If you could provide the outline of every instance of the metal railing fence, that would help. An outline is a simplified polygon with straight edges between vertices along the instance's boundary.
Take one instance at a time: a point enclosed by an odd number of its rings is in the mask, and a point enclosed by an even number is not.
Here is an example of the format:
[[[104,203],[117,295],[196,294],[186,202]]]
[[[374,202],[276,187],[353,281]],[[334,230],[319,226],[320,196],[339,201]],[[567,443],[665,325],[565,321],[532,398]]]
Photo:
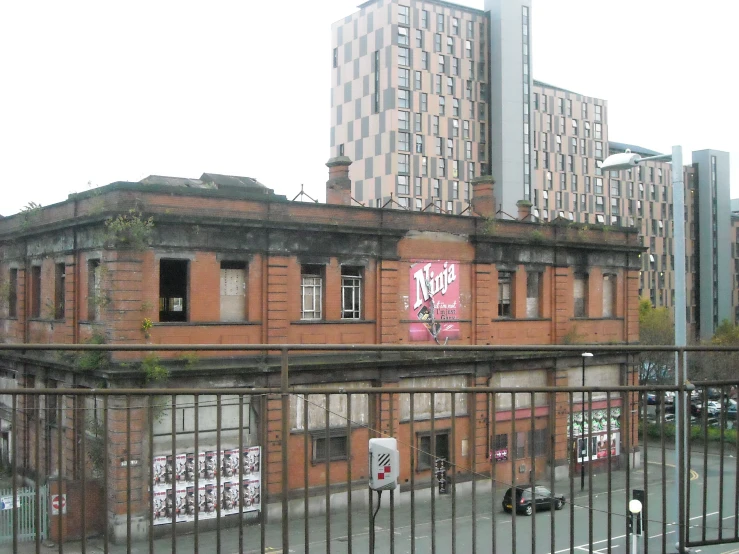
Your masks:
[[[42,388],[9,390],[12,438],[9,455],[13,480],[9,500],[14,507],[21,495],[20,475],[39,492],[51,480],[58,484],[54,496],[64,495],[78,525],[80,551],[130,552],[146,543],[149,552],[251,551],[374,552],[572,552],[583,549],[632,552],[631,533],[639,531],[639,551],[670,552],[675,542],[690,546],[739,542],[739,451],[737,446],[735,393],[739,380],[639,386],[492,387],[478,385],[451,387],[300,386],[290,384],[289,352],[359,350],[355,347],[250,345],[242,350],[278,352],[280,361],[280,386],[256,388]],[[367,490],[367,439],[394,435],[401,451],[401,483],[388,505]],[[181,347],[94,345],[1,345],[0,350],[177,350]],[[582,345],[557,347],[526,347],[524,352],[604,352],[633,354],[646,348]],[[57,516],[50,537],[62,553],[71,536],[69,520],[63,525]],[[637,490],[643,504],[638,529],[632,528],[627,506]],[[444,351],[522,351],[521,347],[444,347]],[[232,345],[188,345],[181,350],[240,350]],[[23,536],[13,518],[12,549],[17,552]],[[663,348],[659,351],[736,350],[729,348]],[[677,464],[681,488],[665,468]],[[683,464],[671,445],[682,445],[687,463]],[[684,425],[675,425],[673,412],[684,415]],[[36,551],[41,552],[42,534],[34,536]],[[367,351],[401,350],[377,345]],[[513,488],[510,509],[503,494]],[[530,498],[516,493],[531,486]]]

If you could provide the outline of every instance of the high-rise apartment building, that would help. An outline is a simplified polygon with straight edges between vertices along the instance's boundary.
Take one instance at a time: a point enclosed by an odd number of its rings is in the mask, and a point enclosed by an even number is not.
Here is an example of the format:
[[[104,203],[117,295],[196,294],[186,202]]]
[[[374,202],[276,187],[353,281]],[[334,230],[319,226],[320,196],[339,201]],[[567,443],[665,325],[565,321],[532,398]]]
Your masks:
[[[637,146],[609,140],[607,102],[532,79],[531,0],[486,0],[483,11],[438,0],[371,0],[361,5],[359,11],[332,25],[331,155],[351,158],[352,201],[370,207],[385,206],[459,214],[470,213],[470,180],[487,174],[493,176],[497,217],[515,217],[517,200],[530,200],[532,216],[544,222],[562,218],[583,224],[638,227],[647,251],[642,257],[639,292],[656,306],[675,306],[672,178],[670,162],[646,161],[629,171],[603,172],[599,165],[608,155],[629,150],[645,157],[660,153]],[[732,248],[734,236],[729,208],[729,156],[723,152],[705,150],[693,152],[693,164],[684,168],[686,251],[687,319],[690,336],[707,339],[722,320],[739,321],[739,298],[733,292]]]

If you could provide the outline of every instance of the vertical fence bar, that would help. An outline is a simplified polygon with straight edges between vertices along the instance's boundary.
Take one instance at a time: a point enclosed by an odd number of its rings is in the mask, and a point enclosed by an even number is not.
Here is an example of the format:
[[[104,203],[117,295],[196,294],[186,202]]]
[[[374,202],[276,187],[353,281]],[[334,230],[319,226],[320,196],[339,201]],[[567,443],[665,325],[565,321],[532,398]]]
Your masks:
[[[81,495],[82,499],[81,504],[81,531],[82,535],[81,539],[81,550],[82,554],[86,554],[87,547],[86,540],[86,525],[87,517],[86,494],[86,467],[87,459],[86,449],[87,437],[86,433],[87,405],[86,401],[88,397],[84,395],[79,403],[81,414],[78,418],[80,429],[80,465],[81,487]],[[131,456],[129,452],[127,465],[130,465]]]
[[[63,498],[64,488],[64,459],[63,455],[64,451],[63,445],[64,431],[64,422],[63,418],[64,412],[64,404],[65,398],[63,394],[58,399],[58,422],[57,445],[58,469],[58,490],[59,498]],[[64,549],[63,544],[64,542],[61,521],[61,513],[57,517],[57,542],[59,554],[62,554]],[[14,405],[13,413],[13,417],[15,417],[16,410]],[[15,423],[13,420],[13,425],[15,429]],[[12,472],[15,474],[15,470]]]
[[[643,548],[644,554],[649,554],[648,526],[649,516],[649,498],[648,465],[649,461],[648,452],[648,440],[647,425],[648,406],[647,393],[642,395],[643,414],[642,419],[642,433],[643,459],[642,463],[643,471],[644,502],[642,512]],[[662,392],[657,393],[661,396]],[[660,399],[656,397],[655,401]]]
[[[679,483],[677,484],[678,500],[678,551],[682,552],[685,546],[686,532],[686,515],[687,511],[685,503],[685,486],[686,468],[684,467],[685,455],[684,455],[686,447],[689,442],[687,438],[690,432],[690,414],[689,403],[686,393],[684,377],[680,382],[678,388],[681,399],[681,409],[682,418],[678,453],[679,457],[677,461]],[[685,376],[684,358],[685,354],[684,350],[680,348],[678,360],[679,375]]]
[[[471,458],[472,488],[471,492],[472,514],[472,550],[476,552],[477,544],[477,529],[476,522],[477,506],[476,485],[477,481],[476,458],[477,451],[476,442],[477,401],[477,393],[473,393],[472,398],[472,405],[470,417],[471,453]]]
[[[703,483],[702,506],[702,531],[701,533],[702,541],[706,542],[707,534],[707,492],[708,488],[707,484],[708,466],[708,440],[703,440]],[[707,393],[705,387],[701,393],[700,400],[702,405],[701,424],[704,438],[706,437],[707,429]]]
[[[108,395],[103,395],[103,477],[104,511],[103,548],[104,554],[108,554],[109,550],[109,527],[108,523],[109,519],[109,463],[109,399]],[[150,496],[153,496],[153,488],[150,487]],[[151,533],[151,525],[150,527],[150,535]],[[59,404],[58,397],[57,404]]]
[[[238,469],[235,473],[239,480],[238,491],[239,498],[238,507],[239,518],[238,539],[239,554],[244,553],[244,535],[243,531],[244,523],[244,491],[243,484],[245,475],[244,466],[244,445],[243,441],[244,427],[244,395],[239,393],[238,398],[239,415],[238,420],[238,445],[239,453],[238,457],[239,463]]]
[[[535,464],[536,448],[533,440],[535,436],[535,394],[530,391],[529,396],[530,422],[529,421],[530,429],[529,434],[530,440],[528,441],[529,445],[531,466],[530,471],[530,481],[532,497],[532,517],[535,517],[537,511],[536,506],[537,502],[536,487],[536,468]],[[536,553],[536,526],[533,519],[532,519],[531,532],[531,552]]]
[[[621,396],[622,416],[623,420],[622,424],[624,439],[626,464],[625,485],[624,493],[625,497],[625,504],[624,522],[625,526],[626,546],[625,544],[627,554],[631,553],[631,535],[629,531],[629,519],[630,515],[628,509],[629,499],[631,492],[630,474],[631,472],[631,451],[632,447],[631,434],[631,402],[629,392],[623,392]]]
[[[496,503],[497,481],[497,451],[498,447],[497,440],[497,412],[496,393],[489,393],[488,404],[490,407],[491,442],[490,447],[491,483],[491,531],[492,553],[495,554],[497,550],[496,516],[497,512],[495,508]],[[509,448],[506,443],[506,450]]]
[[[303,493],[304,507],[304,549],[306,554],[309,552],[309,458],[310,454],[309,445],[309,424],[308,419],[309,410],[308,395],[303,395],[303,421],[304,467],[304,489]]]
[[[550,491],[555,492],[555,435],[554,431],[555,427],[555,418],[549,417],[548,435],[549,439],[547,444],[550,469]],[[555,510],[550,510],[550,552],[555,552]],[[548,393],[548,406],[550,406],[549,414],[557,414],[556,405],[557,398],[556,393]]]
[[[149,460],[148,468],[149,484],[148,488],[149,498],[149,509],[148,522],[149,526],[148,533],[148,539],[149,553],[154,554],[154,548],[154,485],[155,481],[154,468],[154,424],[155,396],[148,396],[148,438]],[[103,465],[107,468],[108,464],[106,455],[106,463]],[[102,398],[107,401],[107,395]]]
[[[171,465],[165,463],[166,471],[169,471],[169,479],[171,488],[168,490],[168,494],[165,501],[171,508],[171,526],[170,531],[172,552],[176,553],[176,511],[177,503],[176,480],[176,419],[177,405],[176,394],[171,394],[171,410],[170,414],[171,432]]]
[[[430,419],[431,430],[429,459],[430,461],[431,495],[431,553],[435,554],[436,550],[436,535],[435,492],[436,442],[435,444],[435,394],[433,391],[430,395],[431,421]]]
[[[452,554],[456,554],[456,454],[456,411],[455,407],[456,399],[456,392],[451,392],[451,444],[448,476],[451,475],[451,486],[452,514],[451,519],[452,523],[451,530],[451,550]],[[473,514],[473,520],[476,519],[474,512]],[[475,450],[473,443],[473,457]]]
[[[739,423],[739,418],[735,411],[734,420],[734,428],[736,431],[735,447],[734,456],[736,461],[735,464],[735,475],[734,500],[734,537],[735,541],[739,541],[739,429],[737,426]]]
[[[282,454],[281,467],[281,488],[282,516],[281,520],[282,536],[282,548],[285,553],[289,552],[289,544],[288,521],[289,516],[288,505],[288,480],[289,476],[288,471],[289,407],[289,381],[288,350],[282,347],[281,352],[281,425],[281,450]]]
[[[512,456],[510,456],[511,462],[511,502],[512,508],[511,512],[512,516],[511,525],[512,532],[511,543],[511,552],[516,552],[516,531],[518,499],[517,495],[516,470],[516,462],[518,458],[518,442],[516,432],[516,393],[510,393],[511,405],[511,430]]]
[[[353,549],[352,516],[352,466],[353,462],[352,455],[352,394],[347,392],[346,399],[347,427],[347,514],[347,553],[352,554]]]
[[[35,545],[36,553],[40,554],[41,550],[41,534],[42,534],[40,513],[41,509],[40,501],[41,473],[42,469],[40,455],[40,445],[41,425],[40,427],[41,413],[40,406],[41,398],[36,396],[36,402],[33,403],[37,406],[35,421],[35,439],[34,443],[35,449],[34,453],[36,470],[35,481],[34,513]],[[45,406],[48,405],[48,400],[49,396],[45,395],[44,400]]]
[[[591,451],[592,445],[592,426],[593,418],[592,413],[593,409],[592,404],[592,391],[588,391],[588,411],[587,409],[588,422],[588,503],[589,508],[588,515],[588,525],[589,547],[592,549],[594,535],[593,532],[593,468]]]
[[[130,497],[132,488],[131,481],[131,468],[130,464],[127,464],[126,469],[126,482],[127,486],[126,503],[126,530],[127,552],[130,554],[132,549],[132,538],[131,540],[132,528],[131,497]],[[126,452],[129,456],[131,449],[131,395],[126,395],[125,409],[126,427]]]
[[[666,497],[667,493],[666,480],[666,438],[665,434],[666,408],[666,403],[660,413],[660,433],[661,465],[661,505],[662,509],[661,518],[661,551],[665,554],[667,546],[667,504]],[[673,398],[673,414],[675,409],[676,394]]]
[[[395,500],[394,491],[392,488],[389,493],[390,499],[389,498],[390,508],[390,550],[391,554],[394,554],[395,550]],[[388,395],[389,405],[389,437],[395,437],[394,418],[394,407],[393,394],[391,391]]]
[[[199,550],[199,523],[200,501],[199,476],[200,475],[199,446],[199,395],[195,394],[193,397],[194,437],[193,445],[194,449],[194,455],[197,457],[195,461],[194,482],[194,491],[196,500],[196,504],[194,514],[194,554],[198,554]]]
[[[219,392],[216,396],[216,442],[217,460],[216,475],[217,487],[216,528],[216,552],[220,554],[221,550],[221,516],[222,508],[224,504],[223,500],[222,475],[223,466],[222,441],[222,396]]]
[[[11,423],[13,431],[13,437],[11,451],[12,492],[12,512],[14,517],[12,517],[12,538],[13,552],[18,552],[18,518],[16,513],[18,502],[18,487],[16,477],[18,475],[17,468],[17,456],[18,458],[17,445],[18,428],[17,421],[17,393],[12,393],[12,402]],[[59,543],[61,545],[61,517],[57,518],[60,538]],[[27,407],[27,397],[24,395],[24,407]],[[60,444],[59,453],[60,459],[62,450]],[[25,432],[27,436],[28,430],[26,425]],[[61,489],[61,472],[59,482]]]
[[[330,554],[331,546],[331,535],[330,496],[330,460],[331,456],[330,449],[330,395],[326,394],[324,397],[326,409],[324,413],[325,419],[324,452],[325,494],[325,530],[326,550],[327,554]]]
[[[615,454],[611,449],[612,434],[611,423],[612,408],[611,405],[611,395],[610,391],[607,395],[606,405],[607,413],[607,419],[608,423],[607,428],[608,455],[607,462],[608,471],[607,484],[607,510],[608,514],[607,521],[607,547],[606,551],[610,552],[612,548],[612,458]],[[646,470],[645,472],[645,480],[646,478]]]
[[[724,501],[724,459],[725,449],[724,445],[725,437],[725,419],[723,387],[721,388],[720,405],[720,414],[719,418],[720,432],[720,453],[719,462],[720,466],[719,473],[719,503],[718,526],[718,530],[719,540],[723,539],[723,515],[724,511],[723,507]],[[708,432],[706,428],[704,431],[704,436],[708,437]],[[703,409],[707,413],[707,404]],[[689,440],[687,444],[691,444]],[[689,511],[689,503],[688,505],[688,513]]]
[[[410,423],[409,427],[410,445],[410,507],[411,513],[410,530],[411,554],[415,554],[415,541],[416,537],[415,524],[415,489],[416,457],[415,420],[414,404],[415,402],[415,393],[411,392],[409,395],[409,405]]]
[[[576,466],[578,455],[581,451],[580,446],[579,439],[575,437],[574,428],[574,421],[573,417],[574,411],[574,394],[571,390],[568,394],[569,395],[568,418],[570,433],[569,442],[570,440],[572,445],[568,444],[568,450],[570,450],[569,460],[570,460],[569,466],[570,504],[570,531],[569,535],[570,539],[570,553],[574,554],[574,517],[575,501],[574,482]],[[581,426],[581,438],[582,436],[584,427]],[[582,398],[584,401],[584,392],[582,392]]]

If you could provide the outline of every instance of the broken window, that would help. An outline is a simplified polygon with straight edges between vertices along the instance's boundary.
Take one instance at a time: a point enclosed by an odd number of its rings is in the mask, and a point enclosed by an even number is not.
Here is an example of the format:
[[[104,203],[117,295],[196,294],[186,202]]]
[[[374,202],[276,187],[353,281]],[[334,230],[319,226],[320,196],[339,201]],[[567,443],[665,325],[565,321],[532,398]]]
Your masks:
[[[32,266],[31,271],[31,312],[30,317],[35,318],[40,318],[41,294],[41,266]]]
[[[317,265],[303,265],[301,269],[301,320],[318,320],[322,319],[322,314],[323,266]]]
[[[418,451],[417,460],[417,470],[422,470],[436,467],[436,459],[444,459],[448,468],[450,458],[449,435],[448,431],[434,432],[433,440],[430,433],[417,434],[417,445]]]
[[[513,279],[513,275],[511,272],[501,271],[498,276],[498,316],[508,318],[513,316],[511,305],[511,296]]]
[[[159,322],[183,322],[188,320],[187,304],[188,294],[188,260],[162,259],[160,263],[159,308]]]
[[[64,319],[65,315],[65,263],[59,263],[55,265],[55,285],[54,318],[58,320]]]
[[[362,268],[358,267],[342,266],[341,269],[342,306],[341,319],[362,319]]]
[[[91,259],[87,261],[88,281],[88,320],[92,321],[100,319],[100,312],[101,300],[100,296],[101,290],[101,282],[100,259]]]
[[[221,262],[220,277],[220,321],[242,321],[246,320],[246,266],[244,262],[231,262],[226,261]]]

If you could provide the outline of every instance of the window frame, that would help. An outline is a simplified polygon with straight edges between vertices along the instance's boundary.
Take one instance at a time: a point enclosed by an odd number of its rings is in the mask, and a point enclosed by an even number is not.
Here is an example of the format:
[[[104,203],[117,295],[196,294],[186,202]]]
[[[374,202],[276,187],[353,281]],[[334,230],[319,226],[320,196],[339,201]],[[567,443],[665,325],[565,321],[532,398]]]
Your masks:
[[[325,266],[318,264],[302,264],[301,267],[300,321],[323,321],[325,312],[324,307]],[[306,293],[312,290],[312,309],[306,311]],[[310,317],[310,314],[317,314],[317,316]],[[316,303],[316,296],[318,296],[318,300]]]
[[[515,314],[514,311],[514,292],[515,272],[511,271],[498,271],[498,318],[503,319],[513,319]],[[505,296],[505,292],[507,289],[507,299]],[[507,306],[507,310],[503,308]]]
[[[443,436],[446,443],[446,451],[447,455],[444,459],[448,468],[450,461],[449,457],[451,444],[451,430],[446,428],[441,429],[435,429],[433,433],[429,430],[416,432],[416,445],[417,449],[416,466],[415,471],[418,472],[435,469],[435,460],[443,458],[439,456],[439,438]],[[424,441],[428,441],[428,446],[423,445]]]

